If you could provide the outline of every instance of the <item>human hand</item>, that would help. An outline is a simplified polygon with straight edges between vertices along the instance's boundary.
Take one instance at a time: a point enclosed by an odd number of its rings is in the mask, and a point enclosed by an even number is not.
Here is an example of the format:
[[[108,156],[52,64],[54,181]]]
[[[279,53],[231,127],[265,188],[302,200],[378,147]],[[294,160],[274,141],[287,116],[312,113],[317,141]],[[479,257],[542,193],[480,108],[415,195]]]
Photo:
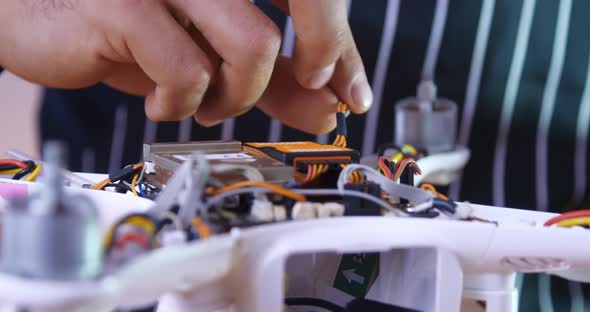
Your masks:
[[[348,22],[345,0],[272,0],[274,4],[285,12],[291,15],[296,35],[296,45],[292,62],[279,57],[269,85],[258,105],[265,112],[290,126],[312,132],[327,132],[335,126],[334,114],[338,100],[348,103],[353,113],[365,113],[372,103],[373,97],[360,56],[357,49]]]
[[[212,125],[226,118],[246,111],[259,100],[261,109],[292,126],[311,132],[326,132],[334,123],[332,113],[339,98],[355,104],[351,85],[360,78],[353,69],[363,68],[356,52],[357,62],[344,62],[346,53],[354,55],[356,51],[345,19],[338,18],[332,28],[349,36],[350,41],[339,39],[325,51],[314,43],[322,37],[335,35],[329,31],[309,35],[305,11],[296,6],[291,9],[295,23],[299,37],[312,39],[299,39],[293,68],[284,60],[277,62],[273,77],[274,82],[269,85],[280,43],[280,33],[271,20],[248,1],[126,0],[9,0],[4,3],[0,15],[3,26],[0,31],[0,64],[22,77],[51,87],[72,88],[84,87],[102,81],[130,93],[146,95],[146,113],[153,120],[177,120],[196,113],[197,120],[204,125]],[[309,80],[309,72],[332,60],[336,62],[333,77]],[[322,0],[317,12],[329,15],[331,10],[344,11],[344,0]],[[330,56],[320,62],[311,62],[307,49]],[[305,4],[305,9],[315,11],[318,4],[312,0]],[[328,80],[335,93],[321,85]],[[361,112],[363,107],[352,105],[353,111]],[[300,85],[317,90],[304,90]],[[299,86],[292,77],[298,77]],[[334,2],[338,5],[325,5]]]

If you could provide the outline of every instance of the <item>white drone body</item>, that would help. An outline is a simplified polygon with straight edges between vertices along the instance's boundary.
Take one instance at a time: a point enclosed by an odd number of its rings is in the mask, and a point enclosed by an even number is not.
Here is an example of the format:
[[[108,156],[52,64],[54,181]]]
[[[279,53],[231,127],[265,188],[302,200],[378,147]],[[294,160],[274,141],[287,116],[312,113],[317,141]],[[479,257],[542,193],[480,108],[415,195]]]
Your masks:
[[[237,230],[207,239],[185,243],[171,243],[138,258],[119,270],[91,281],[73,282],[34,280],[2,273],[0,277],[0,302],[7,312],[14,307],[26,307],[36,311],[109,311],[116,307],[139,307],[159,302],[158,311],[282,311],[285,296],[320,297],[342,305],[353,298],[332,286],[341,254],[362,253],[379,253],[379,273],[366,298],[424,311],[459,311],[462,297],[485,301],[487,311],[516,311],[519,302],[514,278],[518,272],[546,272],[574,280],[590,282],[590,248],[580,248],[575,242],[590,241],[590,231],[579,228],[544,227],[543,223],[556,214],[459,203],[459,208],[473,211],[471,216],[495,222],[474,222],[440,219],[401,218],[392,216],[378,217],[343,217],[276,223]],[[155,208],[152,201],[120,194],[69,187],[68,192],[86,194],[97,204],[104,229],[125,214]],[[428,181],[437,180],[437,175],[451,177],[463,164],[450,171],[446,165],[455,160],[460,163],[468,158],[461,150],[445,161],[428,163],[428,156],[419,162]],[[363,282],[355,272],[347,272],[348,283]],[[26,184],[31,192],[38,185]]]

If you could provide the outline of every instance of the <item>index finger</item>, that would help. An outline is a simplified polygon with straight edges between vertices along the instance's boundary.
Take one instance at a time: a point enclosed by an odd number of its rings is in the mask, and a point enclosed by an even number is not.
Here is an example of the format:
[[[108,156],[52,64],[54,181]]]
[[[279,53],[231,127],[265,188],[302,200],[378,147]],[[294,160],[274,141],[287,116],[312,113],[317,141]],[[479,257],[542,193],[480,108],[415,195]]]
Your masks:
[[[124,1],[112,0],[103,5],[112,5],[113,13],[107,18],[96,16],[97,21],[103,25],[114,44],[115,50],[124,58],[120,61],[138,64],[141,69],[157,86],[146,98],[146,113],[152,120],[179,120],[195,113],[201,102],[210,82],[212,71],[212,67],[206,54],[195,43],[190,36],[174,18],[166,7],[158,1]],[[91,11],[100,12],[101,7]]]
[[[294,56],[294,71],[297,81],[304,87],[312,89],[318,89],[324,86],[331,78],[334,73],[336,63],[347,40],[348,24],[346,4],[346,0],[298,0],[289,2],[289,11],[292,18],[296,36],[296,42]]]

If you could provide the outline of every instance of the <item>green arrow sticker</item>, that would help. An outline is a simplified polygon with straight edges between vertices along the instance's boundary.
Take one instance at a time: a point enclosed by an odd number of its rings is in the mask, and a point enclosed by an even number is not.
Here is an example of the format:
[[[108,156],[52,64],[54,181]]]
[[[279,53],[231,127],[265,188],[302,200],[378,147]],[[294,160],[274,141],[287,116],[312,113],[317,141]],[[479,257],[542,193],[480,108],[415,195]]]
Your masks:
[[[340,263],[333,285],[333,287],[357,298],[364,298],[373,284],[377,277],[379,272],[379,253],[363,253],[361,254],[350,254],[342,255]]]

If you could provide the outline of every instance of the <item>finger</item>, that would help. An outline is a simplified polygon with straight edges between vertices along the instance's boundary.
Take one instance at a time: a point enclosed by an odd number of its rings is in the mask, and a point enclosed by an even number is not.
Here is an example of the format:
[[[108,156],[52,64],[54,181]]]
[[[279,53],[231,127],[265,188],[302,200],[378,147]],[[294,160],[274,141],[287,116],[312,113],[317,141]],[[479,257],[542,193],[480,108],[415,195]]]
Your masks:
[[[145,96],[155,89],[156,85],[136,63],[117,63],[111,68],[113,68],[103,82],[108,85],[114,88],[127,93],[139,96]],[[207,56],[214,69],[219,67],[221,60],[220,58],[209,44],[194,26],[186,25],[187,31],[193,40],[203,51]],[[214,83],[215,79],[215,74],[211,78],[211,83]],[[181,17],[174,17],[178,21]]]
[[[145,96],[155,89],[156,85],[137,64],[124,64],[118,63],[113,69],[108,77],[102,82],[114,88],[127,93],[139,96]]]
[[[330,86],[338,96],[340,100],[348,104],[352,112],[358,114],[366,112],[372,104],[373,100],[373,93],[368,81],[361,57],[357,49],[350,31],[346,33],[346,46],[343,51],[341,56],[337,63],[335,73],[330,82]]]
[[[121,54],[128,53],[147,75],[157,86],[155,90],[149,93],[146,99],[146,112],[149,118],[156,120],[177,120],[192,115],[198,108],[209,85],[212,69],[205,53],[195,44],[190,36],[178,23],[164,6],[159,1],[125,1],[111,0],[110,4],[117,7],[118,14],[113,14],[111,21],[105,27],[114,27],[116,31],[120,31],[124,42]]]
[[[261,96],[269,82],[277,55],[279,51],[281,38],[279,30],[271,19],[248,0],[195,1],[169,0],[176,10],[182,10],[192,21],[196,27],[222,59],[216,82],[208,91],[206,97],[197,113],[197,119],[201,124],[208,125],[214,124],[224,119],[244,112],[251,108]]]
[[[296,36],[296,42],[294,56],[294,69],[297,80],[303,87],[314,89],[322,88],[331,78],[334,72],[336,64],[344,45],[345,35],[349,27],[347,17],[346,0],[297,0],[289,2],[290,13],[292,18]]]
[[[305,89],[299,85],[295,78],[292,65],[289,59],[280,56],[276,63],[275,68],[270,84],[257,105],[263,111],[270,116],[281,121],[288,126],[302,130],[313,134],[325,133],[334,129],[336,122],[335,118],[336,106],[338,99],[334,93],[327,87],[316,90]]]

